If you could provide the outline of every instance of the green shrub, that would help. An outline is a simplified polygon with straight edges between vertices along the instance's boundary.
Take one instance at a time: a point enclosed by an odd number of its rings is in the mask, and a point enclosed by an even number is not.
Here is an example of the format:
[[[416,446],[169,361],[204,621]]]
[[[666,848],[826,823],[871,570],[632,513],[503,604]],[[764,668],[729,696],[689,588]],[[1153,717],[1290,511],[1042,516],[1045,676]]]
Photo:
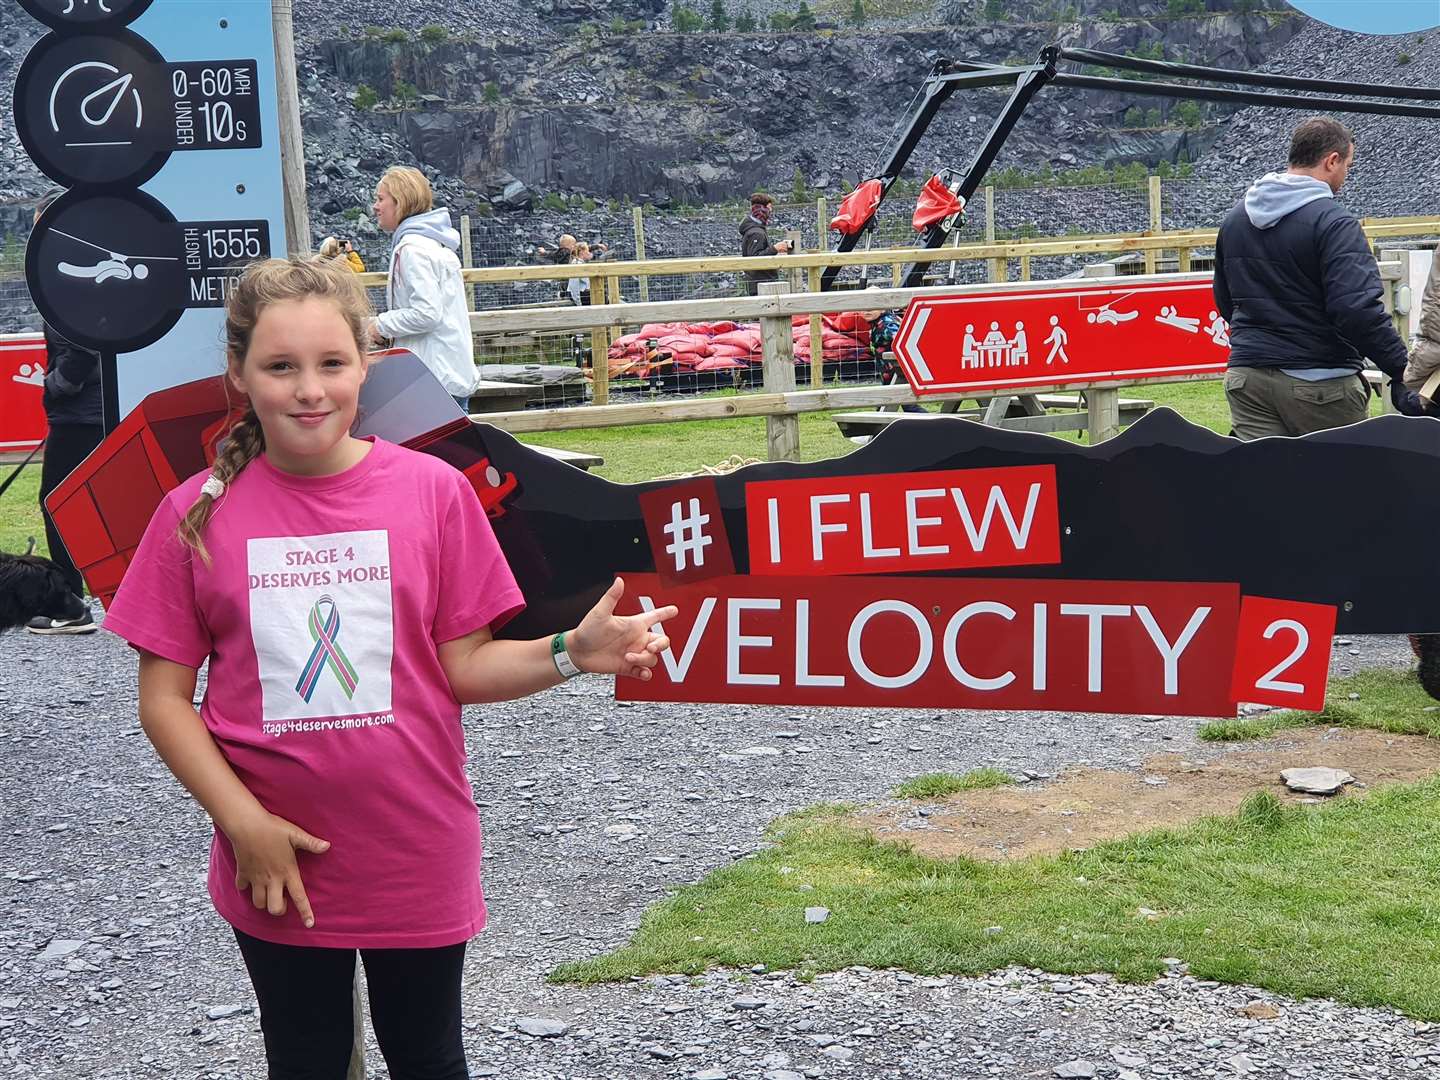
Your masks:
[[[742,8],[735,21],[735,30],[744,33],[753,33],[756,29],[756,22],[754,17],[747,8]]]
[[[449,35],[448,29],[442,25],[433,24],[423,27],[420,33],[420,38],[424,43],[432,45],[438,44],[446,40]]]
[[[390,44],[404,44],[409,41],[409,37],[406,31],[401,28],[392,28],[384,32],[382,36],[383,41]]]
[[[402,108],[407,108],[418,102],[420,96],[417,88],[409,83],[401,80],[396,82],[393,93],[393,97]]]
[[[501,99],[501,94],[497,83],[490,81],[485,84],[483,92],[483,100],[488,104],[497,104]]]
[[[690,33],[700,31],[703,26],[703,18],[693,9],[683,5],[678,5],[672,10],[671,19],[672,29],[677,33]]]
[[[378,95],[374,89],[367,84],[361,82],[356,90],[353,101],[355,108],[362,111],[368,111],[374,108],[378,102]]]
[[[1203,111],[1198,102],[1191,100],[1183,100],[1172,108],[1170,116],[1172,122],[1187,128],[1200,127],[1204,121]]]

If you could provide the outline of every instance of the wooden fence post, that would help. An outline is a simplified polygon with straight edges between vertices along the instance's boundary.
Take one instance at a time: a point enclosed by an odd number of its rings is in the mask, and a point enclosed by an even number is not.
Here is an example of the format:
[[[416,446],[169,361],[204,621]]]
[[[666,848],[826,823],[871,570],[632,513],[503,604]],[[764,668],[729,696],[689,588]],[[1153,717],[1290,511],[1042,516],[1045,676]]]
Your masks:
[[[986,244],[994,244],[996,240],[995,207],[995,190],[993,186],[987,185],[983,188],[986,212],[985,237]],[[1003,258],[991,258],[989,262],[989,280],[993,282],[1005,281],[1008,276],[1008,260]]]
[[[764,390],[771,394],[795,391],[795,376],[792,331],[790,315],[760,317],[762,340]],[[767,460],[799,461],[799,417],[794,412],[766,417],[767,443]],[[762,297],[778,297],[787,291],[783,282],[761,282],[757,294]],[[816,356],[816,343],[812,341],[812,365]]]
[[[640,261],[646,260],[645,245],[645,236],[643,218],[643,208],[637,205],[633,209],[633,224],[635,251],[635,260]],[[648,276],[642,275],[639,279],[639,288],[640,302],[644,303],[649,301]]]
[[[782,272],[784,280],[788,281],[789,291],[794,292],[800,292],[800,283],[803,279],[804,270],[797,267]],[[803,247],[803,235],[800,229],[791,229],[786,231],[784,238],[789,245],[789,253],[800,253]]]
[[[592,402],[597,405],[608,404],[608,367],[609,335],[606,327],[597,327],[592,328],[591,337],[592,365]],[[605,278],[596,276],[590,278],[590,294],[592,303],[604,303],[605,291]]]
[[[822,340],[822,317],[817,313],[810,316],[811,349],[810,384],[813,389],[821,389],[824,383],[823,362],[823,348],[820,354],[820,362],[816,363],[815,345]],[[810,267],[808,273],[808,292],[817,293],[821,291],[821,279],[822,273],[819,267]]]
[[[288,255],[308,253],[311,249],[311,242],[294,43],[292,2],[288,0],[271,0],[275,73],[275,88],[278,110],[281,179]]]
[[[468,214],[461,214],[460,219],[461,253],[462,268],[469,269],[474,267],[471,232],[470,227],[470,218]],[[471,310],[478,309],[478,286],[466,286]]]
[[[1120,431],[1119,402],[1119,389],[1114,387],[1101,387],[1091,386],[1086,390],[1087,410],[1087,435],[1089,443],[1093,445],[1116,436]]]
[[[1151,235],[1159,235],[1162,229],[1162,211],[1161,178],[1155,174],[1148,177],[1149,229]],[[1157,270],[1159,252],[1152,248],[1145,251],[1145,270],[1147,274],[1155,274]]]
[[[829,218],[826,198],[820,195],[816,201],[817,223],[817,249],[822,251],[828,249]]]

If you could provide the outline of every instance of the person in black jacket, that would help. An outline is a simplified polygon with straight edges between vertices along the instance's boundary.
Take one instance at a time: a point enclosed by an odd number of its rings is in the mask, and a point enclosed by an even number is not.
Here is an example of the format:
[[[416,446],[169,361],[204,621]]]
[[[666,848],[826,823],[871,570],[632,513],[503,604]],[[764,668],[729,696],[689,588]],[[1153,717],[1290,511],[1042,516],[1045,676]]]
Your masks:
[[[47,324],[43,326],[47,356],[42,402],[48,425],[42,468],[39,497],[51,559],[61,568],[74,594],[84,597],[84,581],[68,553],[45,506],[45,499],[99,444],[104,436],[100,360],[99,355],[65,340]],[[88,610],[81,618],[67,620],[38,616],[26,624],[29,632],[46,635],[90,633],[98,628]],[[62,193],[62,189],[53,189],[42,198],[35,218]]]
[[[1391,379],[1391,399],[1402,414],[1421,415],[1424,403],[1402,383],[1407,351],[1382,303],[1382,279],[1359,222],[1335,200],[1354,162],[1355,148],[1352,133],[1334,118],[1318,117],[1304,121],[1293,134],[1287,172],[1268,174],[1255,182],[1221,225],[1216,245],[1214,294],[1219,314],[1228,322],[1231,350],[1224,384],[1235,436],[1247,441],[1268,436],[1295,436],[1363,421],[1368,411],[1368,385],[1360,374],[1366,356]]]
[[[769,256],[788,253],[790,249],[788,242],[782,241],[772,245],[768,238],[767,226],[770,220],[774,201],[770,195],[762,192],[752,193],[750,211],[738,226],[742,242],[741,253],[742,257]],[[757,295],[759,282],[778,280],[778,269],[745,271],[740,277],[745,295]]]

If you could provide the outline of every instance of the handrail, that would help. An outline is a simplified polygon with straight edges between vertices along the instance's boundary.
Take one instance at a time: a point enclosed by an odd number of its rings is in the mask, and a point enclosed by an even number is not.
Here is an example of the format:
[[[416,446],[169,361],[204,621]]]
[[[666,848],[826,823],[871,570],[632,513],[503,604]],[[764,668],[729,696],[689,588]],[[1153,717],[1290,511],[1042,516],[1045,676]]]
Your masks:
[[[1054,238],[996,243],[976,243],[940,248],[894,248],[839,252],[829,251],[753,257],[725,256],[593,262],[582,266],[520,265],[464,269],[461,274],[467,284],[565,280],[578,276],[599,279],[767,270],[805,270],[836,266],[886,266],[905,263],[1015,259],[1139,251],[1213,247],[1217,229],[1175,232],[1110,234],[1091,237]],[[1440,219],[1432,217],[1362,219],[1362,227],[1369,238],[1413,235],[1440,234]],[[385,287],[387,272],[368,272],[358,276],[366,286]]]

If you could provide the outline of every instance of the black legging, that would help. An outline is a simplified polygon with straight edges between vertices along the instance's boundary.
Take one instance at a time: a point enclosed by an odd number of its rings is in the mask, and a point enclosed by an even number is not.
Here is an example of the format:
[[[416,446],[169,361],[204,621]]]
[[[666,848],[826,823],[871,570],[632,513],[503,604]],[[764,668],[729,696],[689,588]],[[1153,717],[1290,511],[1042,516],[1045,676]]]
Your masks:
[[[103,441],[103,428],[97,425],[80,425],[58,424],[49,428],[44,450],[39,497],[41,505],[50,557],[63,571],[72,590],[79,596],[84,596],[83,579],[65,548],[48,510],[44,508],[44,499]]]
[[[354,949],[305,947],[271,943],[234,931],[258,998],[270,1080],[345,1080],[353,1039],[352,988],[356,954]],[[372,1024],[392,1080],[468,1080],[461,1033],[461,974],[466,944],[445,947],[413,949],[362,949]]]

